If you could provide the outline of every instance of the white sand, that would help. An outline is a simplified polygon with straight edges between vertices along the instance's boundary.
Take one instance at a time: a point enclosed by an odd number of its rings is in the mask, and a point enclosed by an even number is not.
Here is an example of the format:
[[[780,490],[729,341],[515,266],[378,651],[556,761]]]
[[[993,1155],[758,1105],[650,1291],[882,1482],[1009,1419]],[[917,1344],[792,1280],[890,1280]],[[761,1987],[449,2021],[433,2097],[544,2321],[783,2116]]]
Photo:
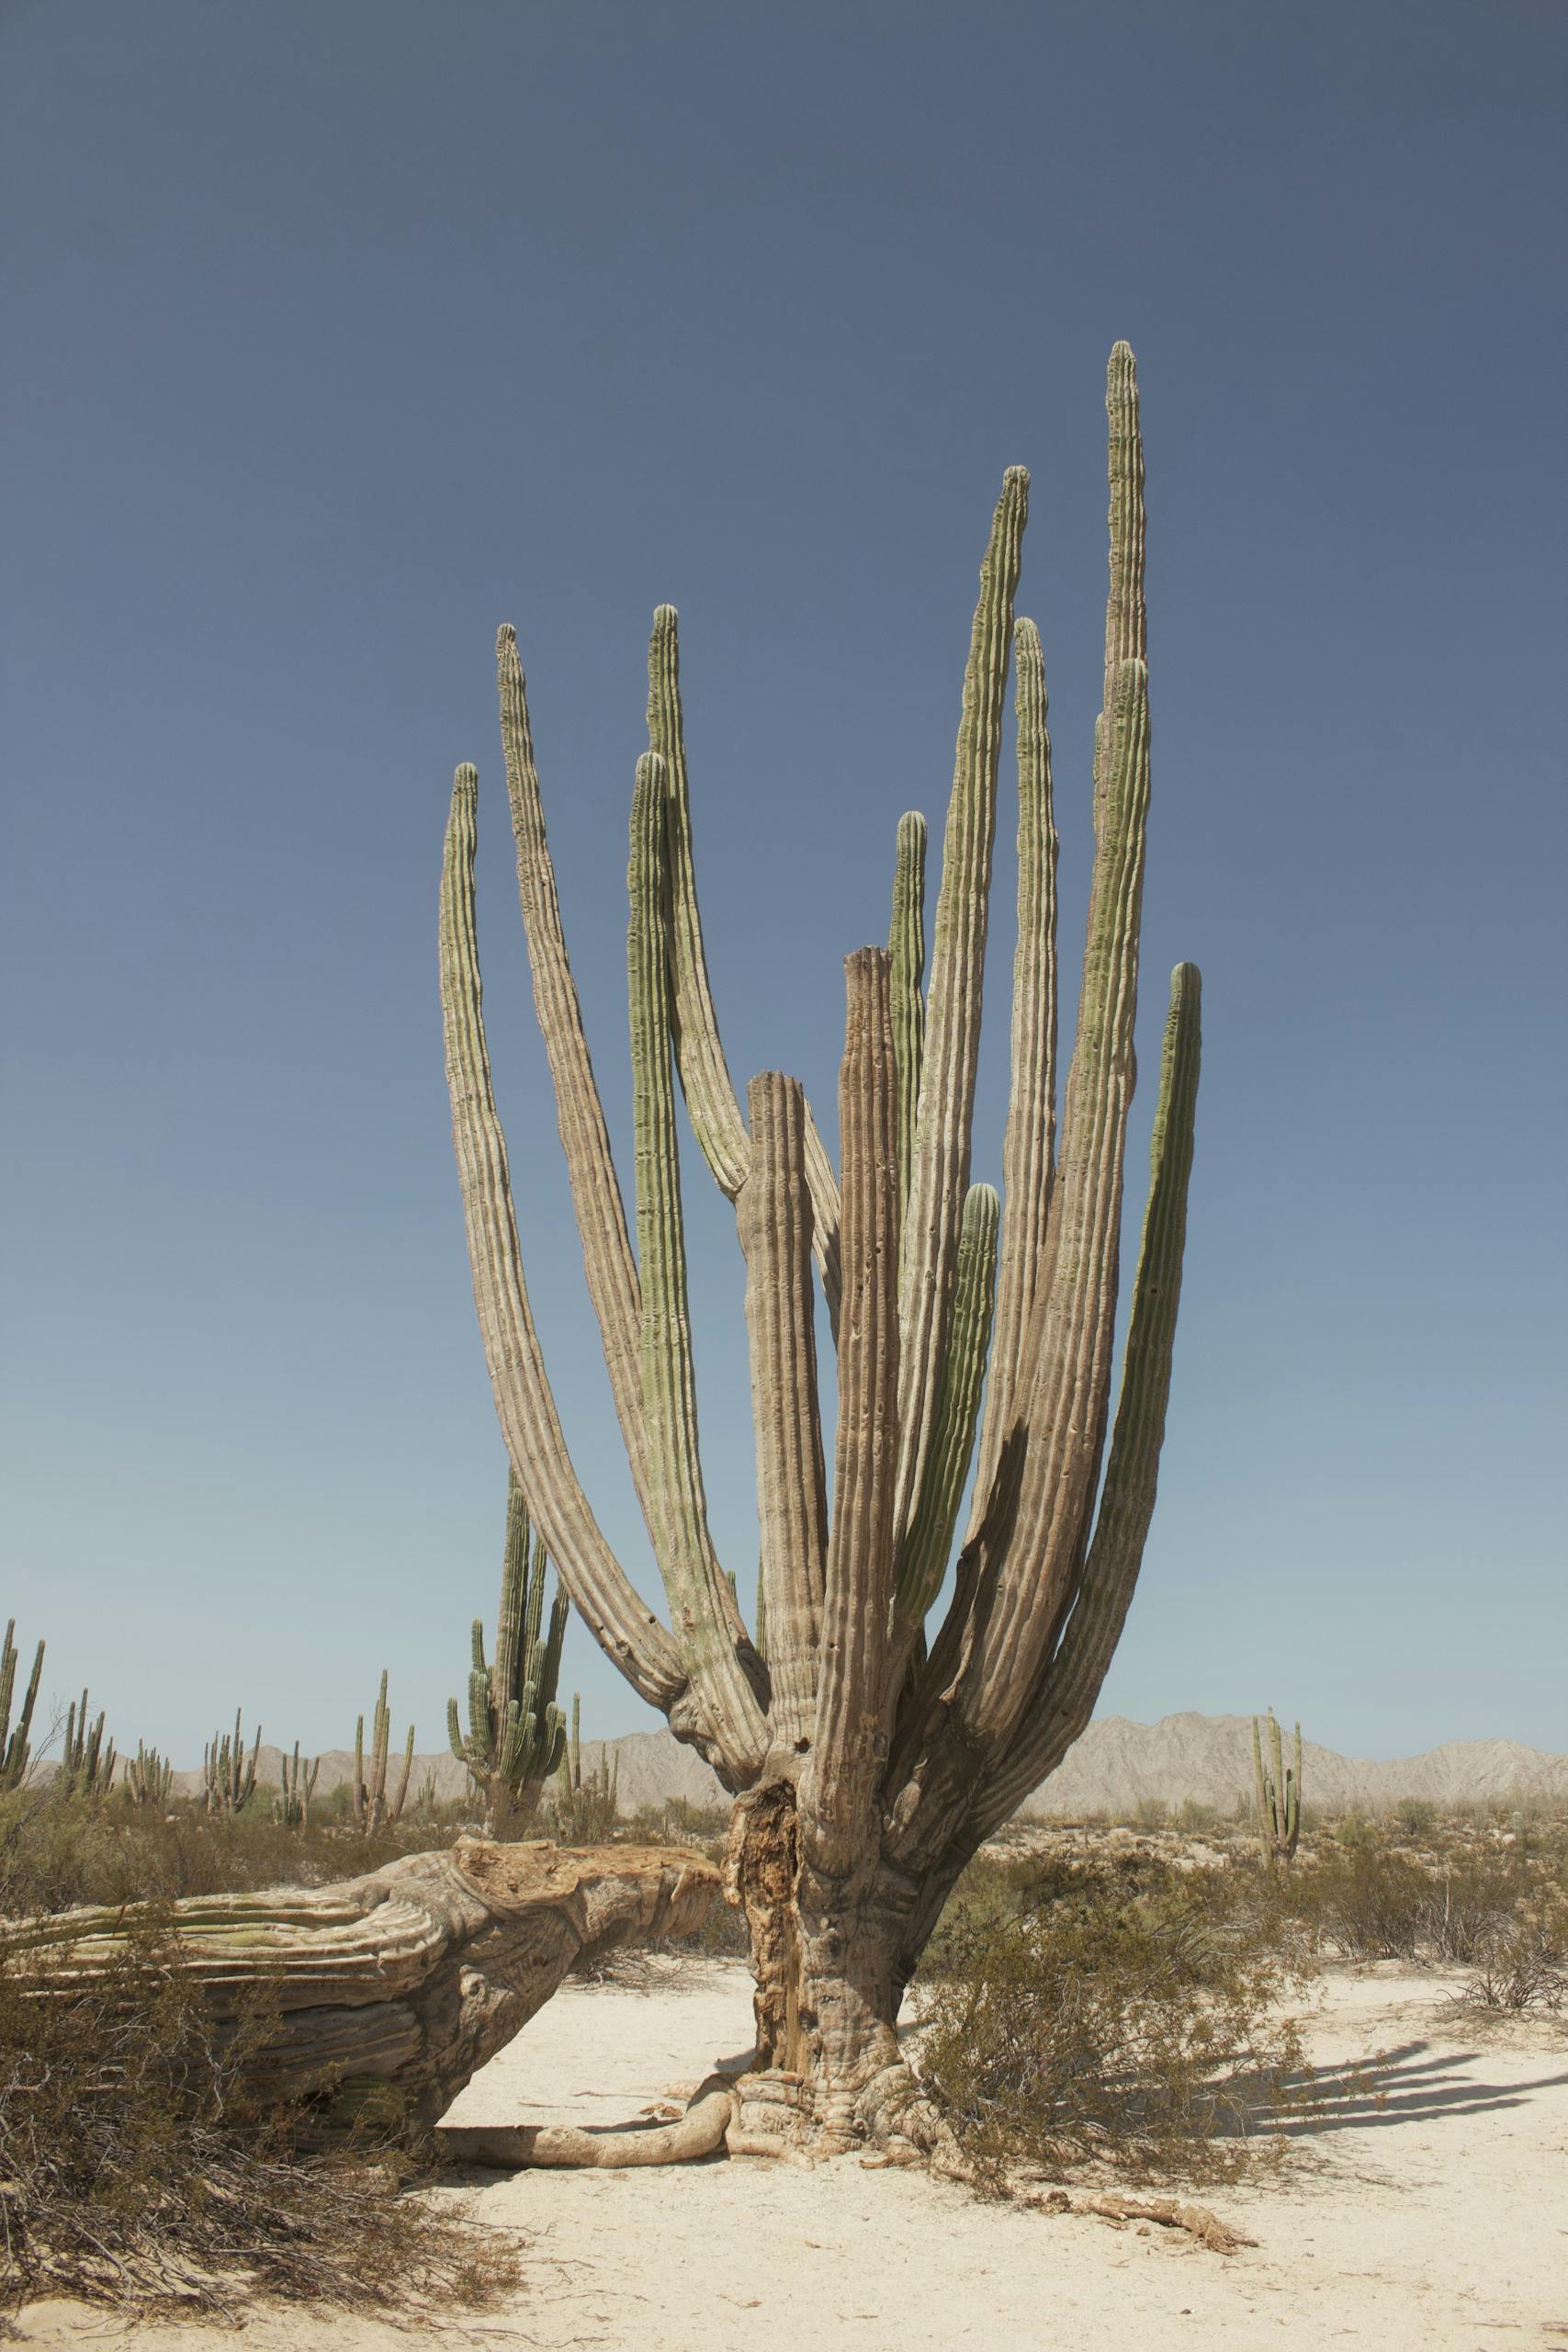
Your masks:
[[[474,2211],[525,2236],[528,2286],[509,2309],[440,2330],[472,2343],[683,2352],[939,2352],[966,2345],[1024,2352],[1161,2352],[1168,2346],[1372,2347],[1385,2352],[1488,2352],[1502,2346],[1568,2347],[1568,2032],[1540,2024],[1479,2038],[1444,2008],[1442,1977],[1378,1970],[1332,1974],[1309,2038],[1318,2064],[1343,2065],[1388,2051],[1382,2106],[1352,2096],[1304,2134],[1286,2172],[1254,2188],[1199,2193],[1259,2245],[1223,2258],[1175,2235],[984,2203],[953,2187],[845,2159],[807,2170],[744,2160],[620,2173],[476,2175]],[[741,1966],[686,1966],[649,1991],[571,1985],[462,2095],[453,2120],[622,2122],[750,2043],[749,1979]],[[20,2333],[30,2345],[130,2344],[133,2352],[219,2352],[234,2335],[201,2328],[126,2330],[70,2306],[49,2303],[24,2313]],[[248,2352],[391,2352],[409,2339],[380,2324],[257,2316],[243,2333]]]

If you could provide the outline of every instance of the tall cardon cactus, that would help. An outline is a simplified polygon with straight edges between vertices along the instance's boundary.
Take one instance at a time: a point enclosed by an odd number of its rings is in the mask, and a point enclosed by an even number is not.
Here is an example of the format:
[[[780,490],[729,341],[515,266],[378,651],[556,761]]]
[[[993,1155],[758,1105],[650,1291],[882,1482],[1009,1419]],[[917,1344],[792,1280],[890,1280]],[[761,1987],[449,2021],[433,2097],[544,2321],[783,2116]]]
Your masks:
[[[210,1814],[231,1814],[242,1810],[254,1793],[262,1729],[258,1724],[248,1756],[243,1746],[241,1710],[237,1710],[233,1736],[214,1734],[211,1743],[204,1750],[203,1775],[206,1810]]]
[[[486,1665],[483,1620],[473,1620],[468,1732],[462,1732],[457,1699],[448,1700],[448,1730],[452,1753],[465,1766],[483,1801],[486,1835],[502,1838],[525,1825],[536,1811],[544,1782],[559,1767],[564,1750],[565,1717],[556,1700],[561,1652],[570,1603],[558,1586],[552,1603],[547,1634],[542,1631],[547,1555],[541,1538],[532,1538],[526,1501],[514,1472],[510,1478],[494,1662]]]
[[[1258,1718],[1251,1719],[1256,1797],[1262,1856],[1267,1868],[1293,1860],[1299,1841],[1303,1768],[1300,1722],[1295,1724],[1292,1767],[1284,1765],[1281,1731],[1270,1707],[1266,1715],[1268,1758]]]
[[[44,1641],[39,1642],[20,1713],[13,1728],[11,1717],[18,1655],[14,1643],[15,1619],[8,1621],[0,1650],[0,1792],[14,1790],[24,1782],[30,1761],[30,1737],[45,1649]]]
[[[636,1193],[627,1221],[568,955],[516,639],[504,628],[498,645],[502,738],[534,992],[612,1395],[671,1622],[656,1617],[612,1551],[572,1466],[532,1317],[484,1032],[473,900],[477,771],[457,770],[441,893],[441,986],[454,1134],[480,1328],[508,1454],[564,1586],[607,1655],[735,1793],[728,1892],[747,1916],[757,1982],[755,2113],[803,2139],[919,2142],[934,2128],[898,2055],[895,2027],[903,1991],[958,1872],[1084,1729],[1123,1624],[1154,1507],[1179,1289],[1199,1060],[1199,973],[1175,970],[1160,1063],[1151,1177],[1117,1402],[1111,1391],[1149,779],[1142,447],[1133,353],[1118,344],[1108,371],[1111,561],[1102,699],[1092,759],[1095,855],[1075,1037],[1057,1135],[1056,837],[1041,640],[1015,606],[1029,480],[1007,471],[981,568],[929,946],[921,820],[898,825],[890,942],[849,956],[836,1171],[799,1080],[768,1070],[738,1098],[720,1041],[698,909],[675,612],[656,612],[649,651],[647,750],[637,764],[630,833],[628,971]],[[676,1109],[678,1085],[695,1141],[739,1219],[756,1441],[761,1562],[754,1642],[710,1533],[698,1440]],[[1018,932],[1012,971],[1011,1084],[996,1188],[975,1178],[971,1148],[998,785],[1010,668],[1017,718]],[[818,1401],[815,1284],[836,1337],[838,1415],[829,1482]]]
[[[117,1751],[113,1740],[105,1741],[106,1715],[102,1709],[90,1724],[88,1691],[84,1688],[79,1703],[73,1702],[68,1711],[62,1757],[55,1786],[59,1792],[85,1797],[96,1801],[107,1795],[113,1786]]]
[[[391,1721],[389,1702],[389,1674],[383,1669],[373,1715],[369,1762],[366,1759],[364,1715],[356,1717],[354,1770],[350,1785],[353,1816],[367,1837],[372,1836],[385,1824],[400,1820],[407,1797],[414,1753],[415,1727],[412,1721],[408,1728],[399,1777],[389,1797],[388,1778]]]

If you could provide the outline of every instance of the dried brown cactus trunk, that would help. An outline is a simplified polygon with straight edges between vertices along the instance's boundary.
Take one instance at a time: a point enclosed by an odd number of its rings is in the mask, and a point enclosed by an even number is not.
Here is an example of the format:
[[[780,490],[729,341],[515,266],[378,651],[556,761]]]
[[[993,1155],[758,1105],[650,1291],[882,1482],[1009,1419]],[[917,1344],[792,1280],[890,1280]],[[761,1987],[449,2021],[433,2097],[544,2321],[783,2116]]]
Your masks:
[[[545,2004],[575,1963],[633,1938],[680,1936],[697,1928],[719,1888],[718,1871],[700,1855],[679,1849],[616,1847],[580,1849],[461,1838],[449,1850],[409,1856],[359,1878],[319,1889],[289,1888],[186,1899],[166,1906],[80,1910],[9,1925],[0,1938],[0,1956],[39,1993],[68,1993],[152,1934],[162,1965],[173,1955],[202,1990],[219,2020],[232,2018],[249,1997],[277,2004],[277,2024],[248,2069],[261,2093],[314,2104],[324,2125],[349,2121],[372,2095],[378,2120],[400,2109],[411,2122],[433,2123],[468,2080]]]
[[[473,908],[476,771],[457,770],[442,885],[441,973],[448,1080],[475,1293],[498,1411],[515,1473],[566,1589],[610,1657],[737,1795],[727,1880],[752,1936],[760,2058],[738,2131],[761,2144],[799,2134],[930,2137],[896,2042],[899,1999],[952,1884],[976,1847],[1055,1764],[1087,1722],[1128,1608],[1153,1508],[1179,1288],[1199,1055],[1199,975],[1177,967],[1162,1057],[1149,1193],[1113,1427],[1111,1387],[1149,775],[1142,448],[1133,356],[1118,344],[1108,370],[1111,578],[1093,773],[1096,853],[1075,1044],[1057,1133],[1056,848],[1043,668],[1035,628],[1013,613],[1029,485],[1021,468],[1007,472],[980,573],[929,960],[923,932],[924,820],[900,824],[891,945],[850,956],[836,1177],[797,1080],[770,1071],[751,1081],[744,1116],[724,1056],[698,912],[675,613],[659,608],[649,651],[649,740],[633,798],[628,952],[637,1153],[636,1219],[627,1224],[570,975],[514,635],[498,644],[502,732],[525,930],[589,1279],[618,1415],[671,1619],[661,1625],[609,1550],[571,1465],[533,1327],[486,1046]],[[708,1530],[698,1438],[673,1100],[677,1076],[698,1146],[736,1213],[743,1256],[761,1531],[756,1641]],[[1004,1199],[971,1178],[971,1142],[998,768],[1010,662],[1016,655],[1019,873],[1010,1107],[1001,1159]],[[814,1279],[834,1320],[840,1406],[829,1495],[815,1355]],[[949,1607],[932,1625],[973,1453],[976,1487]]]

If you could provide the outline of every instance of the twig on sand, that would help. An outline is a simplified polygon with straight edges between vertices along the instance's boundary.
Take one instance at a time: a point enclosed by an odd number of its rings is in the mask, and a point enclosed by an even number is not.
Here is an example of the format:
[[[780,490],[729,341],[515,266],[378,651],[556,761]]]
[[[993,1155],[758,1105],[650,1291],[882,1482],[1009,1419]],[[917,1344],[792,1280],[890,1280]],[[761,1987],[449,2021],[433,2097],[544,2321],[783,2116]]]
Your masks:
[[[1026,2200],[1037,2210],[1059,2213],[1089,2214],[1122,2227],[1130,2222],[1145,2222],[1185,2232],[1194,2242],[1216,2253],[1229,2255],[1258,2243],[1220,2220],[1209,2208],[1168,2197],[1137,2198],[1116,2192],[1097,2193],[1074,2199],[1063,2188],[1055,2188]]]

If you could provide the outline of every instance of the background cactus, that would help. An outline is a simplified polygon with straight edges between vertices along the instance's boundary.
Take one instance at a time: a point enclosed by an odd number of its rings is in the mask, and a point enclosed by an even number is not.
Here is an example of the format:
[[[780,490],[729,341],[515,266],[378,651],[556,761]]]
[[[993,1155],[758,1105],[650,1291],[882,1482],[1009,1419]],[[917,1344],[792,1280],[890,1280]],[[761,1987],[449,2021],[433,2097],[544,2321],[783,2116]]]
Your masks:
[[[1302,1739],[1299,1721],[1294,1727],[1293,1764],[1287,1769],[1283,1761],[1281,1731],[1270,1709],[1266,1715],[1268,1761],[1258,1719],[1251,1719],[1257,1806],[1263,1859],[1269,1868],[1293,1860],[1299,1839],[1302,1783]]]
[[[1091,763],[1096,851],[1075,1041],[1057,1137],[1056,843],[1043,667],[1037,631],[1013,611],[1029,488],[1021,468],[1006,472],[980,572],[928,958],[920,820],[899,825],[890,943],[848,957],[836,1174],[799,1081],[775,1070],[752,1080],[743,1113],[724,1057],[698,917],[676,615],[659,607],[649,650],[648,751],[637,763],[629,844],[627,960],[636,1189],[628,1227],[565,943],[515,634],[497,639],[502,733],[524,924],[591,1294],[634,1484],[670,1606],[668,1626],[652,1615],[608,1544],[571,1463],[532,1317],[484,1029],[474,897],[477,771],[456,772],[442,877],[440,963],[446,1059],[476,1304],[507,1453],[566,1590],[631,1686],[706,1758],[737,1800],[728,1868],[753,1946],[759,2065],[781,2070],[803,2128],[895,2135],[917,2096],[897,2052],[902,1992],[960,1871],[1085,1728],[1123,1624],[1154,1507],[1179,1294],[1200,1052],[1198,971],[1174,972],[1120,1396],[1111,1394],[1149,779],[1142,447],[1133,354],[1118,344],[1106,376],[1111,555],[1101,708]],[[697,1145],[735,1213],[743,1257],[761,1540],[755,1642],[710,1532],[698,1442],[674,1080]],[[971,1148],[999,756],[1010,664],[1016,669],[1019,860],[1010,1096],[1001,1156],[1002,1198],[972,1180]],[[830,1502],[818,1392],[815,1283],[838,1346],[835,1472]],[[955,1564],[952,1546],[972,1459],[976,1495]],[[927,1620],[954,1564],[952,1601],[934,1626]]]
[[[389,1676],[383,1668],[372,1721],[372,1741],[368,1769],[365,1758],[365,1716],[356,1718],[351,1799],[354,1817],[367,1837],[372,1836],[384,1823],[400,1819],[407,1798],[414,1749],[415,1726],[409,1724],[399,1778],[390,1800],[387,1794],[390,1716],[388,1700]]]
[[[288,1827],[304,1827],[308,1822],[310,1804],[314,1792],[320,1768],[320,1758],[302,1762],[299,1743],[296,1740],[291,1755],[282,1756],[279,1792],[273,1804],[273,1817]]]
[[[55,1784],[58,1792],[97,1800],[107,1794],[113,1784],[116,1753],[113,1740],[105,1743],[106,1716],[102,1710],[89,1726],[88,1691],[84,1688],[79,1703],[73,1702],[69,1708],[61,1763]]]
[[[136,1758],[124,1759],[121,1786],[129,1802],[139,1806],[162,1810],[168,1805],[173,1794],[173,1765],[163,1758],[156,1748],[148,1749],[139,1741]]]
[[[11,1723],[17,1655],[14,1643],[15,1619],[8,1621],[0,1652],[0,1792],[17,1788],[26,1777],[30,1758],[30,1736],[45,1648],[42,1639],[39,1643],[21,1709],[14,1729]]]
[[[584,1780],[581,1758],[580,1695],[574,1693],[569,1749],[562,1758],[551,1805],[552,1829],[558,1839],[571,1845],[598,1844],[613,1837],[619,1815],[618,1783],[619,1757],[602,1747],[598,1764]]]
[[[513,1472],[510,1479],[494,1663],[487,1666],[482,1619],[472,1622],[468,1733],[462,1733],[457,1699],[448,1700],[448,1730],[452,1753],[465,1766],[483,1801],[486,1835],[501,1837],[531,1819],[545,1782],[560,1766],[565,1746],[565,1718],[555,1698],[570,1601],[557,1585],[547,1634],[542,1633],[547,1560],[543,1540],[532,1536],[525,1498]]]
[[[204,1751],[203,1771],[206,1810],[210,1814],[234,1813],[242,1809],[254,1792],[262,1728],[258,1724],[250,1753],[246,1755],[242,1734],[242,1711],[237,1710],[233,1735],[215,1736]]]

